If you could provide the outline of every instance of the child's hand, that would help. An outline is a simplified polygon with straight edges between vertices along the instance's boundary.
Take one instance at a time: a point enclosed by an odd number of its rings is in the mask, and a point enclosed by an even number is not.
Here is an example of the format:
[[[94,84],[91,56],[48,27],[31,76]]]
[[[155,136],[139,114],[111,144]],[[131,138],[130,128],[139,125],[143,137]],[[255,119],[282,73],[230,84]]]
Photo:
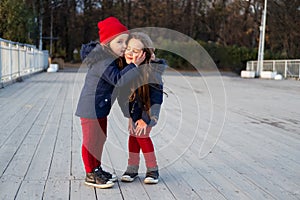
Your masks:
[[[142,51],[136,56],[134,54],[133,57],[132,63],[133,63],[138,66],[144,61],[146,57],[146,53]]]
[[[146,135],[147,131],[147,124],[141,119],[140,119],[136,121],[135,126],[136,124],[135,133],[136,135],[141,136],[141,134],[142,134]]]

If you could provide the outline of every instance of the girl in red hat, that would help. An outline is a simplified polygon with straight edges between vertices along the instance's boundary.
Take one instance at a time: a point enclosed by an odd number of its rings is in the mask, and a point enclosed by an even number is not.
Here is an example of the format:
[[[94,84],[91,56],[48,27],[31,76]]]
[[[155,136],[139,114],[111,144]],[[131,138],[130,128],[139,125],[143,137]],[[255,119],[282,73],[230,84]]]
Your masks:
[[[145,58],[145,54],[142,52],[133,58],[132,62],[122,70],[119,68],[120,64],[120,57],[123,57],[127,46],[126,43],[129,33],[126,27],[117,19],[113,17],[110,17],[98,23],[100,42],[101,43],[94,46],[89,54],[84,54],[84,45],[81,54],[85,56],[83,63],[87,65],[88,69],[75,114],[80,117],[83,135],[82,146],[82,158],[86,173],[85,184],[99,188],[109,188],[114,186],[113,181],[117,180],[116,176],[103,170],[101,166],[101,160],[103,148],[107,135],[107,118],[114,100],[112,96],[115,87],[121,86],[125,84],[131,79],[139,74],[137,67],[142,63]]]

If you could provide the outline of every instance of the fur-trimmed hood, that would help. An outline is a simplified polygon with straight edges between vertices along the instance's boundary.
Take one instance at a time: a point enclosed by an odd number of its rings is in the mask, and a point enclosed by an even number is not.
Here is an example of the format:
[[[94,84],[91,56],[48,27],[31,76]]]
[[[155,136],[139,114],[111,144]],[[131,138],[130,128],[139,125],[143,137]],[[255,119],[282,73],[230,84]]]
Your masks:
[[[80,52],[80,56],[83,63],[85,64],[90,68],[93,64],[98,62],[101,61],[108,60],[112,61],[117,58],[115,57],[114,57],[112,52],[106,47],[97,42],[91,41],[93,42],[91,42],[87,44],[82,44],[82,46]]]

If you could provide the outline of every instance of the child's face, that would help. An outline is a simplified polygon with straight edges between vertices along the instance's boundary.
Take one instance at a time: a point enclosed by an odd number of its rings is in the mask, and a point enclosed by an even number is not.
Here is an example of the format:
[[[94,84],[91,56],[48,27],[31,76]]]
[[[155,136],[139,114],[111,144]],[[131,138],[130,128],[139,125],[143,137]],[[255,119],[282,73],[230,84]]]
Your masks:
[[[141,41],[134,38],[133,38],[129,40],[128,45],[125,51],[125,59],[127,64],[133,63],[132,62],[137,56],[139,56],[139,55],[143,50],[144,46],[142,42]]]
[[[112,40],[111,39],[110,46],[111,50],[118,56],[120,57],[124,56],[124,53],[127,46],[126,43],[127,40],[129,35],[127,34],[121,34],[119,35]]]

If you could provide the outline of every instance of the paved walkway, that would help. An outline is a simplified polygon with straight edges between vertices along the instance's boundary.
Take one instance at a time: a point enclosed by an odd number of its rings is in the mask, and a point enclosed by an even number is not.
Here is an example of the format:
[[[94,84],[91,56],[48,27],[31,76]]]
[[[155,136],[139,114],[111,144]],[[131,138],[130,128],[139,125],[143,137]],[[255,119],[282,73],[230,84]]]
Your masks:
[[[143,180],[145,167],[142,159],[139,179],[132,183],[117,182],[112,189],[95,189],[84,185],[84,172],[80,153],[81,137],[79,119],[73,115],[84,74],[71,69],[66,69],[57,73],[41,73],[9,86],[0,90],[0,199],[19,199],[23,200],[46,199],[85,199],[124,199],[128,200],[139,199],[205,199],[255,199],[300,199],[300,82],[292,80],[275,81],[271,80],[247,79],[225,76],[221,79],[213,73],[200,78],[191,74],[184,76],[169,71],[164,77],[165,87],[169,97],[165,98],[158,126],[153,129],[152,136],[156,149],[161,175],[160,182],[156,185],[144,185]],[[108,137],[103,159],[105,169],[114,172],[120,177],[126,166],[127,153],[126,146],[128,136],[126,130],[127,121],[123,118],[116,103],[109,118]]]

